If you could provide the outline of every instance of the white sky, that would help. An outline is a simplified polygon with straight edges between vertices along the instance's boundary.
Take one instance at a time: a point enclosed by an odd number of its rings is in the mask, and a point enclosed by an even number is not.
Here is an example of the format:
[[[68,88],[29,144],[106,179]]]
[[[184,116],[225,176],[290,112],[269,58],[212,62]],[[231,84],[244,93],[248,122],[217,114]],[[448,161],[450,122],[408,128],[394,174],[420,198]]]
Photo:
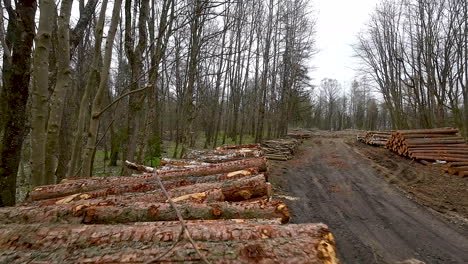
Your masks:
[[[311,63],[315,69],[309,74],[313,79],[312,83],[318,85],[323,78],[332,78],[337,79],[346,89],[356,74],[354,69],[358,68],[358,61],[353,57],[353,51],[351,44],[355,43],[358,32],[362,30],[379,0],[314,0],[312,5],[317,17],[316,38],[317,40],[316,45],[319,52],[312,58]]]

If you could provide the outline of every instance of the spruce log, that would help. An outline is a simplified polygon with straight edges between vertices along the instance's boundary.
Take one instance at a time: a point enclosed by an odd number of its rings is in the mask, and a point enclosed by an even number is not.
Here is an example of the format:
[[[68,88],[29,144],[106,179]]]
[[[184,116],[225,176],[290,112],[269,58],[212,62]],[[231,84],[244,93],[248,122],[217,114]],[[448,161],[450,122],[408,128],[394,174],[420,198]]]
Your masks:
[[[94,203],[90,202],[87,204],[64,204],[40,207],[35,206],[27,207],[12,207],[0,208],[0,224],[21,223],[27,224],[34,223],[84,223],[88,224],[97,223],[121,223],[136,222],[159,221],[174,221],[178,219],[174,210],[168,203],[129,203],[125,204],[101,203]],[[190,220],[207,219],[230,219],[243,218],[247,219],[256,218],[281,218],[283,223],[287,223],[290,217],[288,209],[284,203],[279,201],[275,201],[267,202],[267,198],[252,202],[248,201],[235,203],[225,202],[200,204],[196,203],[183,203],[178,205],[184,219]]]
[[[407,139],[412,138],[436,138],[443,137],[447,138],[458,137],[458,135],[454,134],[406,134],[403,136]]]
[[[95,199],[100,199],[103,201],[109,201],[118,202],[118,200],[131,201],[146,201],[151,202],[164,201],[165,197],[162,193],[158,184],[153,181],[148,181],[141,184],[130,184],[93,191],[73,194],[63,197],[34,201],[29,201],[22,204],[22,206],[33,206],[31,205],[42,206],[66,203]],[[162,181],[165,187],[171,195],[181,196],[182,195],[197,192],[203,192],[212,189],[218,189],[223,188],[227,190],[232,188],[232,186],[240,186],[244,183],[244,188],[239,188],[240,191],[252,187],[247,185],[256,179],[258,183],[266,182],[266,178],[263,174],[256,178],[238,182],[238,180],[248,177],[259,172],[254,168],[249,169],[226,174],[214,175],[202,177],[191,177],[183,179],[179,179],[168,181]],[[220,189],[221,196],[217,195],[216,192],[211,192],[209,196],[206,196],[204,200],[212,200],[211,198],[217,197],[223,201],[224,197]],[[257,197],[261,187],[257,187],[256,191],[251,194]],[[261,196],[267,195],[266,192]]]
[[[264,152],[262,151],[257,151],[253,152],[237,153],[233,153],[222,155],[203,155],[197,156],[196,160],[199,161],[209,163],[216,163],[232,161],[241,160],[247,158],[256,157],[260,157],[264,156]]]
[[[156,178],[153,174],[144,174],[139,176],[129,177],[99,177],[87,178],[83,180],[79,180],[63,184],[40,186],[33,189],[30,194],[29,199],[34,201],[39,200],[61,197],[78,193],[87,192],[107,188],[112,188],[116,186],[128,184],[143,184]],[[266,171],[267,167],[266,158],[255,158],[209,165],[209,166],[197,168],[190,168],[172,171],[163,171],[157,172],[163,180],[168,180],[192,176],[197,177],[231,172],[248,168],[257,167],[259,171]]]
[[[468,144],[428,144],[426,145],[418,145],[413,147],[409,147],[410,151],[412,149],[424,149],[439,148],[443,148],[460,149],[464,149],[468,148]]]
[[[426,145],[445,144],[461,144],[466,142],[463,139],[459,140],[458,139],[454,140],[448,140],[450,139],[444,140],[439,139],[437,140],[432,140],[434,141],[426,140],[422,140],[408,141],[407,139],[404,145],[408,147],[416,147],[420,145]]]
[[[120,224],[114,225],[81,225],[59,224],[54,225],[42,224],[20,225],[0,225],[0,250],[35,250],[69,248],[79,248],[111,244],[134,243],[157,244],[163,242],[176,242],[181,227],[179,222],[145,222],[141,224],[131,225]],[[310,237],[323,238],[329,233],[326,224],[292,224],[288,225],[248,223],[238,223],[231,221],[215,220],[217,221],[187,221],[186,224],[194,241],[242,241],[278,238],[293,238],[306,235]]]
[[[217,146],[216,150],[225,150],[240,149],[244,148],[249,149],[258,149],[260,146],[260,144],[256,143],[255,144],[251,144],[237,145],[229,145],[218,147]]]
[[[183,157],[198,161],[198,162],[217,163],[231,161],[239,160],[247,158],[261,157],[265,154],[262,150],[256,149],[250,149],[242,148],[238,149],[214,150],[202,151],[192,151]]]
[[[464,171],[468,171],[468,166],[462,166],[458,167],[449,167],[447,171],[448,171],[448,173],[452,175],[456,174],[460,174],[459,173]]]
[[[168,192],[171,197],[177,197],[177,202],[185,201],[202,202],[229,201],[240,201],[258,197],[269,196],[269,187],[263,174],[258,175],[229,180],[194,184],[186,186],[179,186],[162,183],[169,187]],[[135,192],[118,193],[118,195],[110,195],[110,192],[104,192],[100,191],[96,192],[80,193],[64,197],[30,202],[22,204],[24,206],[40,206],[57,205],[67,203],[83,204],[92,203],[112,203],[116,204],[121,203],[144,202],[165,202],[167,199],[156,183],[148,183],[145,190],[143,186]],[[153,191],[147,191],[150,187]]]
[[[204,254],[210,263],[239,264],[270,263],[277,263],[288,264],[299,263],[322,264],[338,264],[334,240],[330,233],[319,236],[312,236],[305,234],[292,237],[286,237],[268,238],[266,234],[259,239],[224,241],[196,241],[197,248]],[[174,243],[171,237],[169,242],[162,242],[154,244],[147,244],[138,242],[110,245],[93,246],[84,248],[70,248],[35,250],[6,250],[0,253],[0,263],[46,263],[50,264],[73,263],[147,263],[153,261],[167,251]],[[176,246],[171,252],[157,261],[160,263],[200,263],[201,261],[195,252],[192,245],[184,241]],[[242,234],[242,229],[237,229],[236,231]]]
[[[415,159],[421,160],[419,159],[428,160],[434,160],[449,161],[464,162],[468,162],[468,158],[451,157],[447,156],[434,156],[428,155],[424,156],[422,155],[418,155],[413,157]]]
[[[192,165],[199,166],[205,166],[210,165],[209,163],[201,162],[193,160],[183,159],[161,158],[161,165],[167,165],[184,166],[188,166]]]
[[[459,150],[461,149],[455,150],[447,150],[441,149],[435,150],[435,149],[433,150],[413,150],[412,149],[411,154],[421,153],[425,153],[442,154],[462,154],[466,155],[468,154],[468,150]]]
[[[431,156],[438,157],[436,156],[447,157],[460,158],[464,158],[468,159],[468,154],[463,154],[445,153],[446,154],[442,153],[433,152],[431,153],[416,153],[410,152],[409,156],[411,157],[420,156]]]
[[[448,167],[455,167],[464,166],[468,166],[468,162],[450,162],[452,163],[448,163]]]
[[[459,132],[460,131],[456,128],[438,128],[434,129],[424,129],[404,130],[399,130],[394,133],[396,133],[401,135],[410,134],[455,134]]]

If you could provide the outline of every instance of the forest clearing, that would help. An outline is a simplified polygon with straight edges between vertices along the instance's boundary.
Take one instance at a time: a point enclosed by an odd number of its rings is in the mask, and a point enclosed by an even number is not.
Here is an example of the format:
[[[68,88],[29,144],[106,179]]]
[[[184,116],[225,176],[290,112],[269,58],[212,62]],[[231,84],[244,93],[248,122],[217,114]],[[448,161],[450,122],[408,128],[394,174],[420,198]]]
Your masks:
[[[313,264],[364,263],[404,264],[467,263],[468,227],[468,4],[467,0],[221,0],[0,0],[0,263],[309,263]]]

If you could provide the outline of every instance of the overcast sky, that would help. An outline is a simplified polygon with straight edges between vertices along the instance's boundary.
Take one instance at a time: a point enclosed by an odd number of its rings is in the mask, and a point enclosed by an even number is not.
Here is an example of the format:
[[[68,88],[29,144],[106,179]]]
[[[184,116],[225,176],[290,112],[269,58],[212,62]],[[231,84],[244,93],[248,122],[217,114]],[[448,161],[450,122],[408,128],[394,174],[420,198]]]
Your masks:
[[[351,44],[356,43],[356,36],[368,20],[371,13],[379,0],[313,0],[313,8],[317,14],[316,43],[319,53],[315,55],[311,62],[315,68],[310,75],[313,79],[312,83],[318,85],[323,78],[332,78],[336,79],[346,87],[352,80],[355,75],[355,70],[357,67],[357,62],[353,55],[353,51]]]

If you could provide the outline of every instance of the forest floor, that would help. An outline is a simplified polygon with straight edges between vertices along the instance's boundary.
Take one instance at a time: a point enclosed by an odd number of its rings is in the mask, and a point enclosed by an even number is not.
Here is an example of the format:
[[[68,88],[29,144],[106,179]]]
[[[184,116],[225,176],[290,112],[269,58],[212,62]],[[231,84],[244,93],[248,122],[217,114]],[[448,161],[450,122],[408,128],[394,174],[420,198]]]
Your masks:
[[[343,263],[391,263],[413,258],[433,264],[438,263],[468,263],[468,197],[468,179],[441,173],[438,167],[426,166],[401,157],[383,148],[372,147],[356,141],[356,133],[351,132],[319,132],[312,138],[304,142],[294,159],[286,162],[273,162],[269,178],[277,190],[278,197],[286,200],[292,214],[292,223],[323,222],[329,226],[336,239],[339,256]]]

